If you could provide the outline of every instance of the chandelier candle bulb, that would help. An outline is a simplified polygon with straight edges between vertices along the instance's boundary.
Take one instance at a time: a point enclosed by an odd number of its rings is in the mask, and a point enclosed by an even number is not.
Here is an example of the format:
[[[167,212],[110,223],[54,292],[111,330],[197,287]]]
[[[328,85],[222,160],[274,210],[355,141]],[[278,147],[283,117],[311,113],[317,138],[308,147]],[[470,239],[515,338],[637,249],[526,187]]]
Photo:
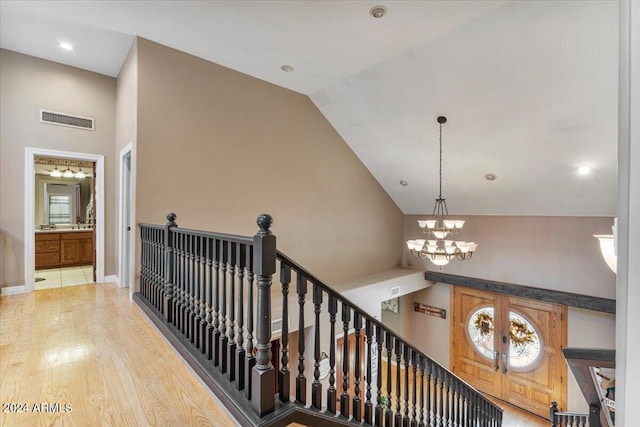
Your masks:
[[[439,145],[440,149],[439,166],[439,194],[436,200],[431,219],[421,220],[417,221],[419,226],[425,234],[431,235],[432,240],[417,239],[407,241],[407,246],[410,251],[412,256],[422,259],[428,259],[434,264],[440,266],[447,265],[451,259],[464,260],[470,259],[473,253],[477,248],[477,244],[473,242],[445,240],[447,236],[454,234],[461,230],[465,222],[464,220],[450,219],[449,217],[446,201],[442,196],[442,126],[447,120],[445,116],[441,116],[436,119],[439,124]]]

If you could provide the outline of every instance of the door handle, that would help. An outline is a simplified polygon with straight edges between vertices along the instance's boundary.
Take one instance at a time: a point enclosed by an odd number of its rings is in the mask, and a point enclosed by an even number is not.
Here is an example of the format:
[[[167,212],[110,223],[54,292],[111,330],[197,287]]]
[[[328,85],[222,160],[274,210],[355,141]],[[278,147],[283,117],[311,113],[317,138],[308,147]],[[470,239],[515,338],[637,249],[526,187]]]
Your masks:
[[[503,362],[503,371],[502,369],[503,374],[508,372],[507,371],[508,357],[508,356],[505,352],[502,356]]]
[[[499,359],[500,353],[497,351],[495,351],[494,354],[494,371],[498,371],[500,369],[499,364]]]

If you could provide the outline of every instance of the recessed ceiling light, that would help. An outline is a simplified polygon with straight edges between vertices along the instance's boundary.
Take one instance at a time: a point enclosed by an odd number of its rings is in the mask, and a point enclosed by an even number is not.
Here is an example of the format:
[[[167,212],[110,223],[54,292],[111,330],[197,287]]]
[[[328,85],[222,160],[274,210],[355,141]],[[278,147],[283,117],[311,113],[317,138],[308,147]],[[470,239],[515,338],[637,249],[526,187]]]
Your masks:
[[[294,71],[294,68],[290,65],[286,65],[286,64],[281,66],[281,70],[288,73]]]
[[[399,181],[400,185],[404,186],[408,186],[408,182],[404,180],[401,180]]]
[[[371,11],[369,12],[371,16],[377,19],[384,17],[386,15],[387,11],[386,7],[382,6],[375,6],[369,10]]]
[[[493,173],[488,173],[485,175],[485,179],[489,181],[493,181],[497,179],[497,175]]]
[[[73,46],[70,43],[66,42],[60,42],[59,45],[62,49],[69,51],[71,51],[73,50]]]
[[[580,175],[588,175],[592,172],[592,168],[588,166],[581,166],[577,169],[577,173]]]

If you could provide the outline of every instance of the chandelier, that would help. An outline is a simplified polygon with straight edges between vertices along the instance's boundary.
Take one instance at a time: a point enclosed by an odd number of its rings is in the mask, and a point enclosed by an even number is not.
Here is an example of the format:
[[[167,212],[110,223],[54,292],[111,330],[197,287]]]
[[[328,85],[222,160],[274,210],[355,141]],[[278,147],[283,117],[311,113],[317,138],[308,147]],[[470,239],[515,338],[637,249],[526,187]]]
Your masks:
[[[407,245],[413,257],[424,259],[428,259],[436,265],[441,266],[448,264],[452,259],[463,260],[470,259],[477,246],[476,242],[456,241],[447,238],[461,230],[465,221],[449,218],[446,201],[442,196],[442,125],[448,120],[443,116],[439,116],[437,120],[439,127],[440,158],[439,163],[439,195],[436,201],[431,218],[417,221],[424,234],[428,234],[430,238],[411,240],[407,241]]]

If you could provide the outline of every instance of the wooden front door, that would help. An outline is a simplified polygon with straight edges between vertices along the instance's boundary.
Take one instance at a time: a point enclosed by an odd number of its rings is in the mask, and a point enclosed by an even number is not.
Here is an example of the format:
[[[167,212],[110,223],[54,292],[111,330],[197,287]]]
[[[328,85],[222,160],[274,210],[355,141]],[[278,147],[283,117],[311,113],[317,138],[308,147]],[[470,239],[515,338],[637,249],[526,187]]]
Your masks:
[[[566,306],[461,287],[453,287],[453,305],[451,353],[451,366],[453,372],[481,391],[544,417],[548,417],[550,403],[555,400],[561,408],[566,409],[566,368],[561,351],[567,340]]]

